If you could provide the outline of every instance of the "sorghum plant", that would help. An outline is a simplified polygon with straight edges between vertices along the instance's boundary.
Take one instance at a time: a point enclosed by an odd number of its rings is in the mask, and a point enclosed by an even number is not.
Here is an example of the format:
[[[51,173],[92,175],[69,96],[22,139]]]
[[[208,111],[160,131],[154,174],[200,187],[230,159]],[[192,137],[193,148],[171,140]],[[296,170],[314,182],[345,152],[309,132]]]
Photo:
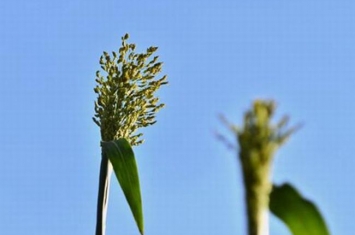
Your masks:
[[[155,123],[155,115],[165,104],[159,103],[159,99],[155,94],[158,89],[163,85],[167,84],[166,76],[156,79],[162,68],[162,62],[158,62],[158,56],[152,57],[158,48],[156,47],[150,47],[143,53],[135,53],[136,45],[127,43],[128,33],[122,39],[122,44],[118,51],[111,54],[104,52],[100,59],[100,64],[104,75],[98,70],[96,74],[96,78],[97,86],[93,89],[98,96],[95,105],[95,115],[92,120],[100,127],[101,135],[102,156],[100,172],[99,193],[98,197],[97,220],[96,235],[103,235],[105,232],[105,223],[109,191],[110,177],[112,170],[111,163],[127,199],[141,233],[143,233],[143,220],[138,175],[134,158],[133,153],[130,149],[130,145],[135,146],[143,143],[142,133],[137,133],[138,129],[142,127],[146,127]],[[117,156],[127,149],[126,154],[132,156],[130,166],[126,165],[128,160],[128,156]],[[130,185],[133,178],[135,180],[134,185]],[[129,172],[125,175],[122,175],[124,170]],[[132,172],[124,168],[131,167]],[[134,186],[136,191],[132,194],[132,189]],[[127,158],[124,162],[119,157]]]
[[[278,186],[272,184],[272,165],[275,152],[289,137],[299,126],[294,127],[289,129],[285,129],[288,122],[288,116],[283,117],[277,124],[272,124],[271,120],[275,110],[275,103],[272,101],[256,100],[250,110],[245,113],[244,118],[244,123],[242,127],[238,127],[228,123],[224,118],[223,121],[228,125],[235,135],[239,146],[238,157],[241,164],[244,185],[248,228],[248,235],[269,235],[269,210],[287,225],[293,235],[329,235],[327,227],[321,215],[315,205],[302,197],[290,184],[285,184]],[[223,141],[225,137],[219,136]]]

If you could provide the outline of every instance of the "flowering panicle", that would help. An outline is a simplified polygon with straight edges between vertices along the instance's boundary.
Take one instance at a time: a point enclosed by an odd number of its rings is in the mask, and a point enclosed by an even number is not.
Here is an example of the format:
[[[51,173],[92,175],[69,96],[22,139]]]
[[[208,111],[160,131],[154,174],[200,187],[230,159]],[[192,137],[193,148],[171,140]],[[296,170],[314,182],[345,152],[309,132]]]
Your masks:
[[[145,53],[135,53],[135,44],[129,44],[125,41],[130,37],[127,33],[122,39],[122,44],[118,52],[112,52],[112,55],[104,51],[100,59],[100,64],[102,69],[106,74],[106,76],[101,75],[100,71],[96,71],[96,79],[97,85],[93,90],[98,94],[98,98],[95,104],[95,115],[93,118],[94,122],[101,128],[101,132],[102,140],[107,141],[122,138],[127,138],[132,145],[140,145],[143,141],[140,137],[144,134],[135,132],[138,128],[148,126],[155,123],[155,115],[157,111],[164,107],[164,103],[159,103],[159,98],[155,97],[155,92],[163,85],[167,84],[167,76],[164,76],[159,79],[155,79],[156,75],[161,71],[163,63],[158,61],[158,56],[151,57],[158,48],[156,47],[149,47]]]
[[[285,115],[275,126],[270,123],[275,110],[276,104],[272,101],[268,101],[256,100],[253,105],[252,109],[246,112],[244,118],[244,124],[243,128],[233,127],[237,135],[241,153],[242,158],[247,156],[254,155],[253,152],[258,152],[260,156],[259,160],[264,162],[272,159],[266,159],[264,158],[272,157],[275,150],[285,142],[289,137],[299,126],[297,126],[288,130],[283,130],[288,123],[289,118]]]

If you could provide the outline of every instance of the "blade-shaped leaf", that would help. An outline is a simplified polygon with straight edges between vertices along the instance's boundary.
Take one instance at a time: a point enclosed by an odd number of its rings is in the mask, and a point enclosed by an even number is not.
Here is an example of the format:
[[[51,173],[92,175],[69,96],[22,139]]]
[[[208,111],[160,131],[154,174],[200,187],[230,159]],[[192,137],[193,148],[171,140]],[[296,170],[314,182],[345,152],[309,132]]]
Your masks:
[[[308,200],[304,199],[290,184],[285,184],[280,186],[273,186],[273,189],[270,195],[270,208],[271,212],[284,222],[288,227],[291,231],[293,235],[328,235],[330,234],[327,228],[326,224],[317,208],[313,203]]]
[[[109,159],[113,167],[113,169],[121,187],[132,212],[140,233],[143,234],[143,213],[139,179],[137,165],[135,159],[134,153],[129,143],[126,139],[122,138],[121,139],[107,142],[102,142],[101,144],[103,151],[104,155]]]

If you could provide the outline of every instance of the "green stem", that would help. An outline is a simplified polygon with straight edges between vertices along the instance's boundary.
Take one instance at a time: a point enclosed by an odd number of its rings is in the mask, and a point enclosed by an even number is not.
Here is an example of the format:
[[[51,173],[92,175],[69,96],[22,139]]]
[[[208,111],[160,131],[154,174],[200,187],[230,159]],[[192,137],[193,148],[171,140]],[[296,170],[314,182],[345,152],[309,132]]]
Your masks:
[[[97,208],[97,218],[96,231],[96,235],[105,235],[107,211],[109,194],[110,181],[110,177],[112,172],[112,167],[108,159],[102,154],[101,164],[100,168],[99,185],[98,197]]]
[[[247,213],[248,225],[248,235],[269,235],[269,226],[268,209],[267,204],[269,200],[269,195],[263,192],[260,193],[260,190],[254,189],[247,189],[245,194],[246,200]]]
[[[269,162],[264,165],[260,165],[258,169],[249,169],[244,166],[243,170],[243,174],[245,190],[245,195],[247,214],[248,231],[248,235],[269,235],[269,218],[268,214],[269,196],[271,189],[271,184],[269,179],[270,171]]]
[[[236,133],[240,148],[239,153],[239,159],[241,163],[243,174],[243,178],[245,190],[245,196],[248,226],[248,235],[269,235],[269,220],[268,216],[269,206],[269,199],[272,185],[270,180],[274,153],[280,145],[281,146],[295,129],[284,130],[284,126],[287,124],[288,118],[284,116],[278,124],[273,126],[270,122],[275,108],[275,103],[271,101],[256,100],[250,110],[245,113],[244,118],[244,126],[240,128],[231,125],[232,131]]]

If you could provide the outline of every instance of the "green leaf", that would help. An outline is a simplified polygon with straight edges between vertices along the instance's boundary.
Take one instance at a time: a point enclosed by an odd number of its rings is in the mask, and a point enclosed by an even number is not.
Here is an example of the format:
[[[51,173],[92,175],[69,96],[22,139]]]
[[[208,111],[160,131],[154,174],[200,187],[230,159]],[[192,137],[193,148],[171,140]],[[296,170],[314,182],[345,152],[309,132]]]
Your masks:
[[[137,166],[132,148],[127,140],[123,138],[122,139],[106,142],[101,143],[104,155],[108,158],[112,165],[116,176],[123,191],[131,210],[139,230],[142,235],[143,233],[143,218],[142,201],[141,196],[139,179]]]
[[[280,186],[273,186],[273,189],[270,195],[270,208],[271,212],[285,223],[291,231],[293,235],[328,235],[330,234],[327,228],[326,224],[317,208],[313,203],[308,200],[304,199],[290,184],[284,184]]]

